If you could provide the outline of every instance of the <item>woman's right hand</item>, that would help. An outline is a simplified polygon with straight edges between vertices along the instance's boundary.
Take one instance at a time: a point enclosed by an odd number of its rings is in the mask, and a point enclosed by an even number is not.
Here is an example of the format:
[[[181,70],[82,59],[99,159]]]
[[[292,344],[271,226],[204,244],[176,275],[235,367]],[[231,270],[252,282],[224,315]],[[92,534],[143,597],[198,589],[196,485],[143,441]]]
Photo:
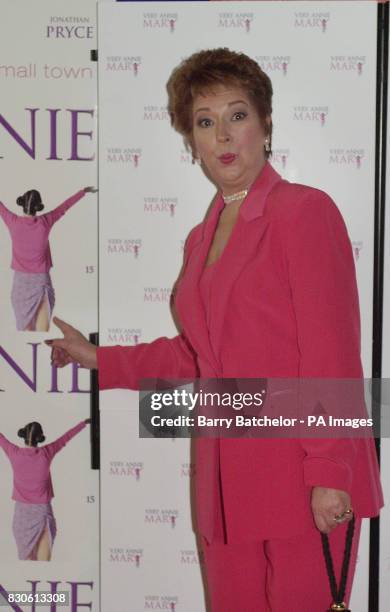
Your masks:
[[[97,369],[96,346],[89,342],[83,334],[67,323],[57,317],[53,317],[54,324],[60,329],[64,336],[64,338],[45,340],[46,344],[52,347],[52,364],[57,367],[61,368],[72,362],[77,362],[83,367],[89,369]]]

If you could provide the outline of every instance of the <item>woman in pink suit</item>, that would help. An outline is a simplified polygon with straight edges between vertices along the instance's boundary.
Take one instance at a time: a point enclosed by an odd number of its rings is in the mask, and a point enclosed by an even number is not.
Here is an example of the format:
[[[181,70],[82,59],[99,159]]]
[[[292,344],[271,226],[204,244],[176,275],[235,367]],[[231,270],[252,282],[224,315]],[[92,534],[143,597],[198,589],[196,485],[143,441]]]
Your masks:
[[[18,431],[18,436],[24,439],[25,447],[21,448],[8,440],[4,435],[0,433],[0,446],[6,454],[11,464],[13,471],[13,492],[12,497],[15,501],[15,507],[13,523],[13,531],[18,551],[19,560],[27,560],[50,561],[52,549],[57,530],[51,502],[54,495],[50,469],[52,461],[58,452],[89,423],[91,419],[86,419],[70,429],[52,443],[38,447],[45,439],[41,425],[37,422],[29,423]]]
[[[0,202],[0,216],[8,228],[12,241],[12,261],[11,266],[14,271],[13,285],[11,295],[11,299],[16,321],[16,327],[18,331],[48,331],[55,302],[55,294],[51,279],[50,272],[52,261],[49,240],[49,235],[55,223],[87,193],[97,191],[92,187],[85,187],[52,210],[41,215],[35,214],[44,208],[39,191],[35,190],[28,190],[24,195],[17,198],[17,204],[23,208],[23,216],[16,215]]]
[[[331,198],[321,190],[283,180],[269,163],[272,131],[272,85],[267,75],[248,57],[223,48],[195,53],[174,71],[168,84],[169,102],[174,127],[183,134],[210,179],[215,183],[219,191],[206,219],[192,230],[186,242],[183,267],[177,282],[174,303],[183,330],[178,336],[131,347],[94,347],[76,330],[59,319],[55,320],[65,337],[47,342],[53,346],[53,362],[60,367],[76,359],[85,367],[98,368],[100,389],[121,388],[137,389],[142,378],[332,378],[361,378],[359,308],[352,248],[342,216]],[[212,612],[323,612],[331,601],[319,531],[329,534],[337,578],[340,574],[347,525],[354,511],[356,524],[346,596],[348,602],[355,567],[361,518],[378,515],[383,502],[375,450],[372,439],[254,439],[200,438],[196,440],[196,516],[203,549]]]

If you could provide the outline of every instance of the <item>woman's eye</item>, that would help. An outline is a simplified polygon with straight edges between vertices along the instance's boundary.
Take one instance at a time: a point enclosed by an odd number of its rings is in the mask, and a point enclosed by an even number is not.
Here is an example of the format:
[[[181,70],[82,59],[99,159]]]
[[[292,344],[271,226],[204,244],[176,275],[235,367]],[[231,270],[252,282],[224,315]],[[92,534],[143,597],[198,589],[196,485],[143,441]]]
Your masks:
[[[201,119],[200,119],[197,124],[201,127],[211,127],[209,126],[213,124],[212,123],[211,119],[205,118]]]
[[[246,113],[242,111],[237,111],[239,112],[234,113],[233,118],[234,121],[239,120],[240,120],[246,117],[247,115]]]

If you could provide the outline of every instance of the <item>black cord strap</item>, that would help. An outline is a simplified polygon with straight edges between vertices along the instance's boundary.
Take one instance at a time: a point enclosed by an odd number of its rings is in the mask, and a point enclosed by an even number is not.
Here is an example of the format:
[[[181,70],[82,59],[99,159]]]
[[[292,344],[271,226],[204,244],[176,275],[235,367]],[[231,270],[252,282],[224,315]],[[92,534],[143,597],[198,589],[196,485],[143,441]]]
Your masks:
[[[331,610],[344,610],[347,612],[343,602],[345,593],[352,547],[352,543],[355,525],[355,518],[354,515],[348,525],[346,536],[345,548],[340,580],[340,585],[338,589],[334,570],[333,561],[331,554],[328,535],[321,533],[321,535],[323,550],[331,591],[334,603]]]

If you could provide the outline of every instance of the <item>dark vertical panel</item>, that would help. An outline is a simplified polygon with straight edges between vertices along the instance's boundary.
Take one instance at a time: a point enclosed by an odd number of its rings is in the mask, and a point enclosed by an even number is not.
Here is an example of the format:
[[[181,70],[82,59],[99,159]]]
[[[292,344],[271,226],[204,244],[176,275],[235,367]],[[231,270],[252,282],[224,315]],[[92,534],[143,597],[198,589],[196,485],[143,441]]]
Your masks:
[[[381,397],[380,380],[382,373],[382,353],[384,252],[386,157],[387,119],[387,102],[388,90],[387,83],[388,67],[389,3],[378,4],[377,33],[377,70],[376,93],[376,141],[375,164],[375,205],[374,238],[373,300],[373,337],[372,360],[373,395],[375,401],[372,406],[375,419],[380,419],[380,409]],[[369,612],[379,612],[379,570],[380,548],[380,518],[373,518],[370,523],[369,585]],[[376,447],[379,463],[380,461],[380,438],[376,438]]]
[[[99,401],[98,376],[98,370],[91,370],[90,377],[91,384],[90,407],[90,411],[91,425],[90,429],[91,433],[91,469],[100,469],[100,424]],[[89,341],[98,346],[98,333],[91,333],[89,336]]]

